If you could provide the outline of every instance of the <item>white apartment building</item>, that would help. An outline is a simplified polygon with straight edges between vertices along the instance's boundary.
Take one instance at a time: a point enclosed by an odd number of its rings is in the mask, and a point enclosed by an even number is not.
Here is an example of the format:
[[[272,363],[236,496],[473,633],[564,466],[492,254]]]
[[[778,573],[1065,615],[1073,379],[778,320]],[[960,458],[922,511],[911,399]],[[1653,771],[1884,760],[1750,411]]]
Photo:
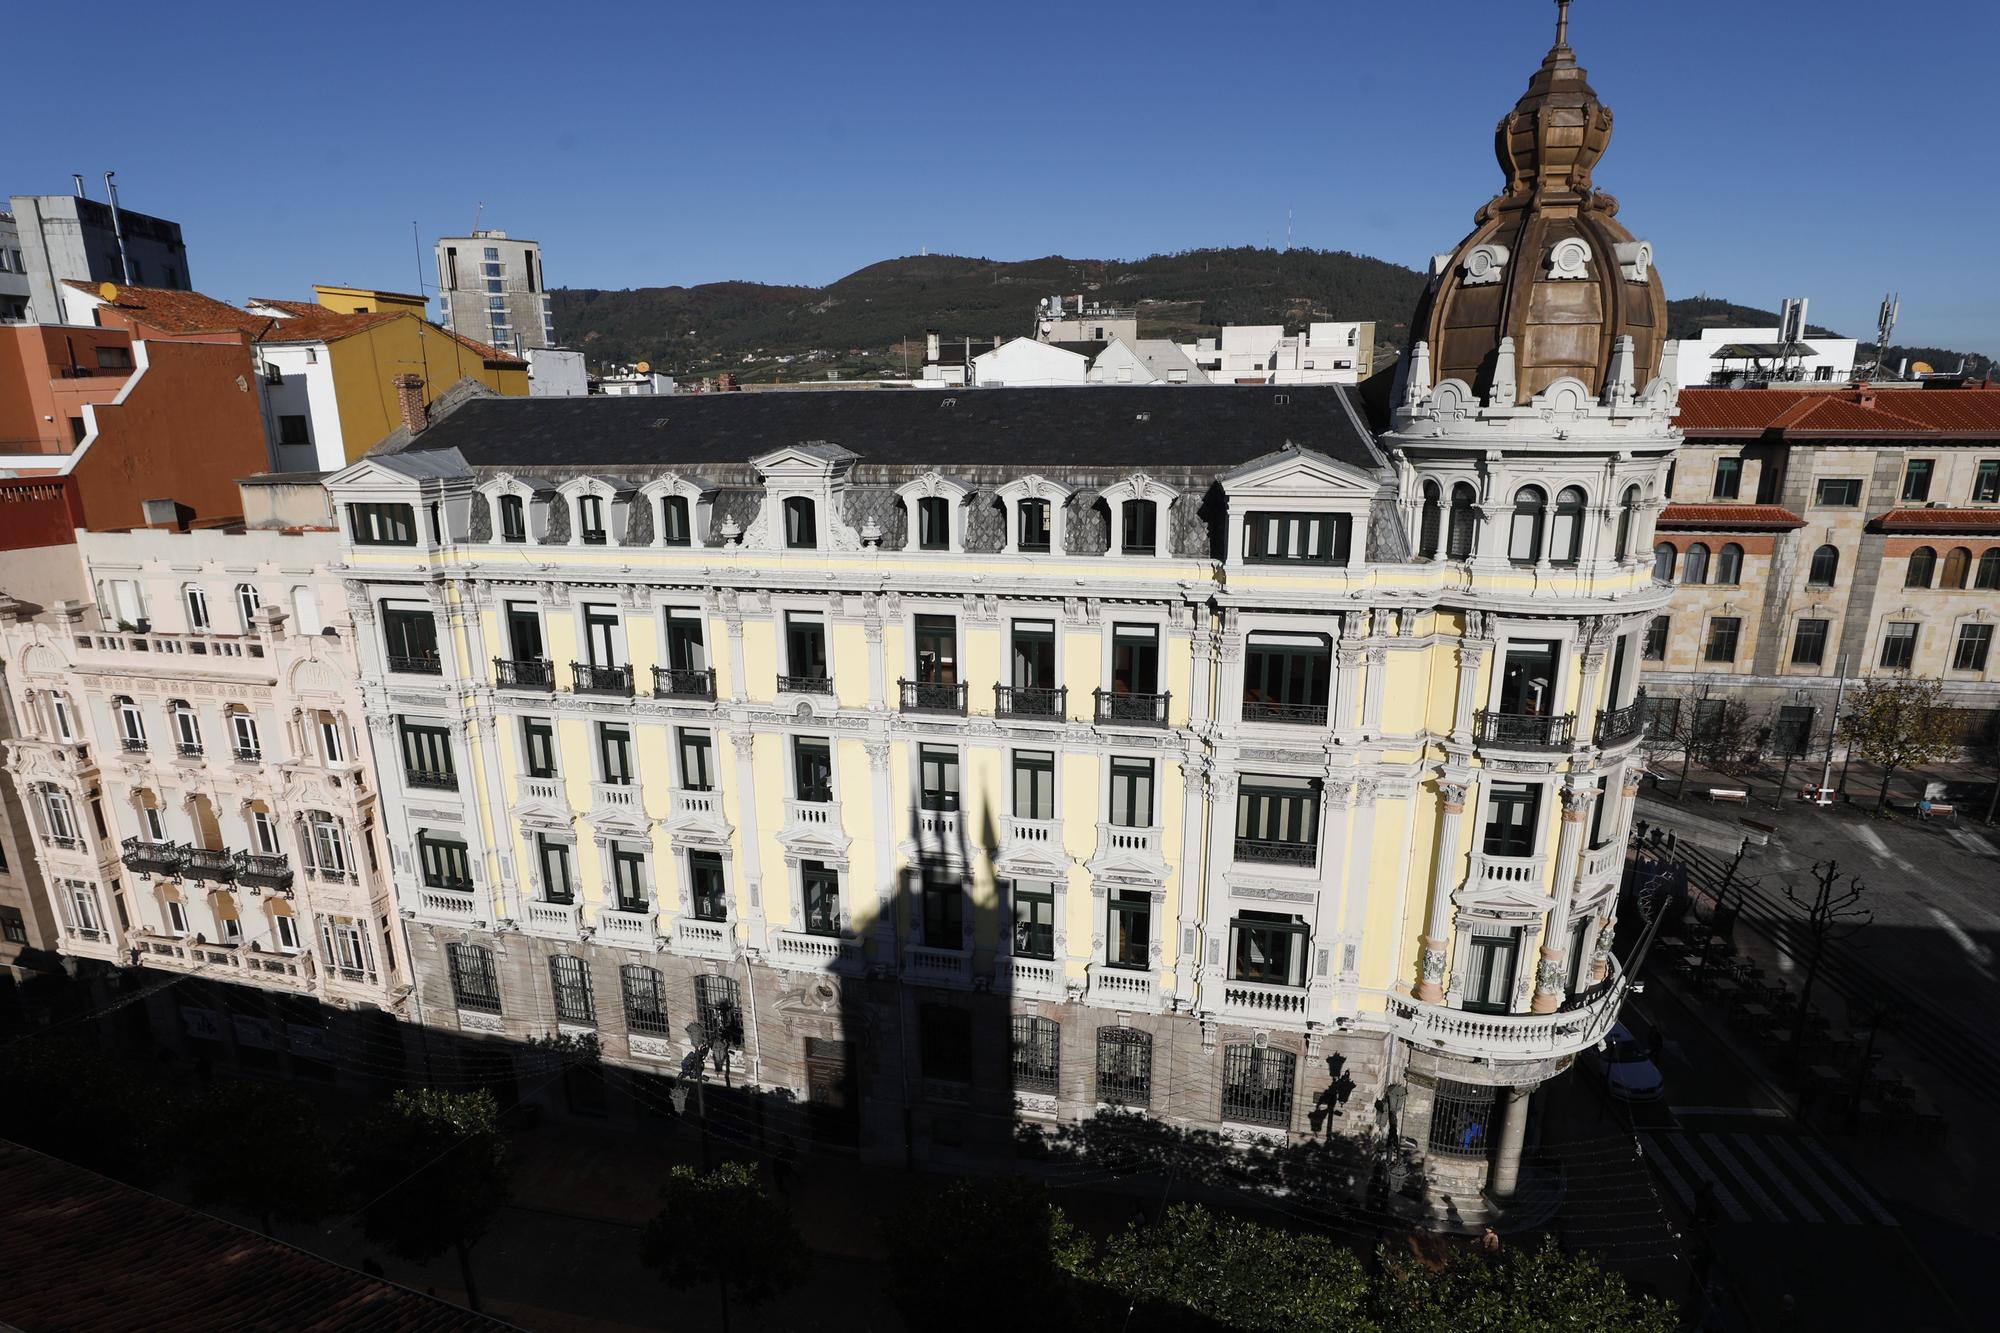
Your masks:
[[[1312,322],[1300,333],[1289,335],[1283,325],[1225,326],[1216,337],[1181,345],[1186,355],[1215,383],[1256,384],[1358,383],[1372,375],[1375,326],[1372,321]]]

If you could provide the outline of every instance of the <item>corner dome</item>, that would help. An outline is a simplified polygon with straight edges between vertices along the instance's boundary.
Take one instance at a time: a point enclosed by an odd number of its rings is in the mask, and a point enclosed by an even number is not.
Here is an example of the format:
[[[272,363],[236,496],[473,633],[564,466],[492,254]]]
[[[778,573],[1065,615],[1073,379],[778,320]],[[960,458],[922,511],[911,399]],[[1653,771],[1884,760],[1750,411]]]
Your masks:
[[[1658,373],[1667,329],[1666,299],[1648,245],[1617,220],[1618,201],[1593,185],[1593,172],[1610,142],[1613,116],[1589,84],[1567,40],[1568,0],[1558,0],[1557,38],[1521,98],[1495,129],[1495,151],[1505,179],[1502,190],[1476,212],[1474,230],[1450,254],[1433,260],[1431,282],[1412,322],[1412,340],[1427,343],[1434,383],[1460,379],[1483,401],[1491,396],[1502,339],[1513,339],[1516,382],[1506,396],[1525,403],[1560,378],[1575,377],[1601,397],[1613,375],[1614,353],[1622,336],[1632,338],[1632,376],[1642,388]]]

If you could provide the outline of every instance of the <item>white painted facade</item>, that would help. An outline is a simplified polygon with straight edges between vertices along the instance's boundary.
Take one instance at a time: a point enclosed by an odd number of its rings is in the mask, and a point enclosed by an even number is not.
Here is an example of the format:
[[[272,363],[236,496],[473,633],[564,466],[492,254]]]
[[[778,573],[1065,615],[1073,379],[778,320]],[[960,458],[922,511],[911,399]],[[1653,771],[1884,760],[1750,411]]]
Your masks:
[[[971,383],[980,387],[1043,387],[1087,384],[1091,362],[1082,354],[1027,338],[1017,338],[972,359]]]
[[[1728,382],[1714,377],[1727,371],[1749,370],[1752,363],[1739,359],[1717,360],[1714,353],[1728,344],[1775,344],[1781,333],[1775,326],[1702,330],[1699,337],[1680,340],[1676,388],[1701,387]],[[1788,364],[1797,372],[1787,378],[1793,383],[1847,383],[1853,379],[1858,339],[1811,336],[1805,340],[1812,353]]]
[[[559,397],[586,396],[589,392],[589,379],[582,351],[559,348],[527,348],[523,354],[529,365],[530,397]]]
[[[1210,380],[1178,344],[1163,339],[1125,340],[1121,338],[1113,341],[1092,361],[1088,379],[1091,384],[1207,384]]]
[[[258,343],[255,349],[262,380],[262,399],[267,439],[271,442],[274,469],[281,472],[330,471],[345,465],[345,444],[336,395],[331,352],[324,342],[276,343]],[[303,416],[304,443],[285,443],[289,431],[295,439]]]
[[[1225,326],[1216,337],[1181,345],[1184,352],[1217,384],[1249,383],[1284,384],[1329,383],[1356,384],[1373,372],[1373,321],[1310,322],[1302,334],[1287,334],[1283,325]]]

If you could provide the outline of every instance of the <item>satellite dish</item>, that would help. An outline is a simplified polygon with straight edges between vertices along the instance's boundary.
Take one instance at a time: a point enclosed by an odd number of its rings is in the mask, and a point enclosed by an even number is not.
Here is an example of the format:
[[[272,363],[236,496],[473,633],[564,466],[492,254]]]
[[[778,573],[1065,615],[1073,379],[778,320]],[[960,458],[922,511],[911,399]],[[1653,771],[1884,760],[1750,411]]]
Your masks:
[[[1927,362],[1919,361],[1911,364],[1910,371],[1911,375],[1919,377],[1934,373],[1934,368]]]
[[[650,373],[651,369],[650,363],[646,361],[642,361],[637,364],[635,368],[638,373],[643,374]]]
[[[105,281],[100,286],[98,290],[101,299],[108,301],[117,301],[118,287],[116,283],[109,281]]]

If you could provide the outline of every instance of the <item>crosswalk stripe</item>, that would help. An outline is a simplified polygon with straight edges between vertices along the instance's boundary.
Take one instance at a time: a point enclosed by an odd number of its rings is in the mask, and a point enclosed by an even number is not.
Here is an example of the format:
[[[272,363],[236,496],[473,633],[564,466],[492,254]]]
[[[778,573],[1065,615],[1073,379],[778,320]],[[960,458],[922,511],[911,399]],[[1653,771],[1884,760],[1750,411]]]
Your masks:
[[[1859,1182],[1815,1140],[1807,1140],[1807,1147],[1827,1173],[1857,1197],[1875,1221],[1886,1226],[1898,1226],[1896,1218],[1880,1205],[1869,1190]]]
[[[1861,1219],[1799,1154],[1788,1137],[1775,1137],[1771,1140],[1774,1151],[1792,1168],[1796,1175],[1825,1200],[1842,1223],[1859,1226]]]
[[[1786,1220],[1785,1215],[1751,1172],[1746,1171],[1718,1134],[1702,1137],[1702,1146],[1713,1154],[1731,1182],[1746,1192],[1771,1220],[1780,1221]]]
[[[1733,1222],[1743,1223],[1750,1222],[1750,1215],[1737,1201],[1724,1182],[1716,1175],[1703,1158],[1682,1139],[1677,1145],[1677,1153],[1692,1173],[1711,1187],[1717,1203]],[[1669,1140],[1663,1138],[1652,1141],[1662,1149]]]
[[[1758,1143],[1757,1136],[1739,1132],[1730,1136],[1740,1151],[1769,1179],[1774,1182],[1803,1220],[1809,1223],[1819,1223],[1824,1220],[1822,1216],[1795,1186],[1788,1176],[1777,1169]]]
[[[1660,1151],[1657,1142],[1650,1136],[1639,1136],[1645,1153],[1687,1210],[1692,1213],[1695,1206],[1694,1194],[1682,1176],[1673,1166],[1667,1155]]]

